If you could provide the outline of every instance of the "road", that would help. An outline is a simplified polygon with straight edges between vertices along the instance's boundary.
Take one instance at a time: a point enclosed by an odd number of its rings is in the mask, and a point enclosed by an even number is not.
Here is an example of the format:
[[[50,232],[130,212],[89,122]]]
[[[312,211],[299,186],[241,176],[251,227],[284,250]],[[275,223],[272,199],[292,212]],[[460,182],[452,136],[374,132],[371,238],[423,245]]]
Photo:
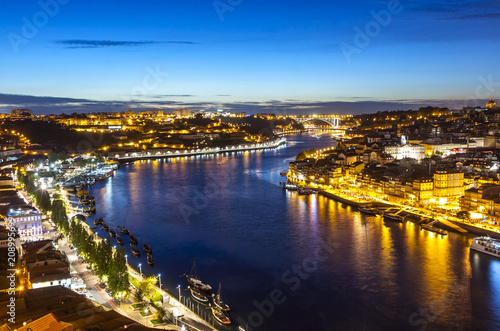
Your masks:
[[[98,285],[100,282],[96,274],[87,268],[88,264],[84,263],[78,258],[76,250],[70,248],[66,237],[58,241],[59,249],[67,255],[72,275],[82,279],[86,286],[88,295],[92,300],[109,309],[112,309],[148,327],[153,327],[149,322],[153,317],[143,318],[139,311],[135,311],[130,307],[134,303],[128,298],[121,303],[120,300],[110,297],[106,291]],[[181,321],[179,327],[172,324],[166,324],[155,327],[156,329],[177,330],[181,329],[182,324],[185,324],[187,330],[211,331],[215,329],[210,326],[195,314],[164,290],[160,290],[157,286],[153,287],[162,294],[164,298],[168,298],[163,306],[171,311],[175,308],[178,309],[183,316],[178,320]],[[45,233],[46,239],[54,239],[60,235],[46,218],[42,223]],[[141,276],[138,271],[129,266],[128,267],[130,275],[140,280]]]

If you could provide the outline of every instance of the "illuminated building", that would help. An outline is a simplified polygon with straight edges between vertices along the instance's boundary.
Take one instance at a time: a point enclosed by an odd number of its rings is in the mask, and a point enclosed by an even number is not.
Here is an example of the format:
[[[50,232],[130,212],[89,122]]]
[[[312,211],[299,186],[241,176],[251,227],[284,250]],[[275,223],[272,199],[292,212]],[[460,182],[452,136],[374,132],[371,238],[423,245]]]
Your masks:
[[[407,158],[411,158],[419,160],[423,159],[425,156],[425,148],[423,145],[413,144],[407,144],[403,145],[392,145],[384,146],[384,152],[393,156],[397,160]]]
[[[490,109],[494,109],[498,108],[497,103],[497,102],[491,99],[488,99],[490,100],[486,103],[485,107]]]
[[[435,198],[442,198],[441,201],[450,199],[457,198],[464,196],[464,173],[460,171],[456,170],[437,170],[434,175],[434,192],[433,194]]]

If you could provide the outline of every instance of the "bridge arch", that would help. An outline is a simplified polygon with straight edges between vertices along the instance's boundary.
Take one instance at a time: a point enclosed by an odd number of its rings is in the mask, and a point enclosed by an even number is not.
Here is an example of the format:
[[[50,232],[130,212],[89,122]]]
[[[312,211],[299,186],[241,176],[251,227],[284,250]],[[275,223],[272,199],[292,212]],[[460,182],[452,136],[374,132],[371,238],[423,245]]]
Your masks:
[[[315,117],[311,118],[298,118],[295,120],[303,124],[310,121],[318,120],[324,122],[328,124],[332,127],[334,128],[338,128],[340,125],[340,118],[328,118],[330,117],[324,118],[318,117]]]

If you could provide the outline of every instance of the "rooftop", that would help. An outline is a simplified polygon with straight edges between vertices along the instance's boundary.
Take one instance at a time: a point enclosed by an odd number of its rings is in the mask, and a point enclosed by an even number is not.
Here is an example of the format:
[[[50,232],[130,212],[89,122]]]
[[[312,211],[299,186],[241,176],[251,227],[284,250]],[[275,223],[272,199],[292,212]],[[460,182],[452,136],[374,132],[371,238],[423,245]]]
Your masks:
[[[115,311],[106,308],[69,289],[59,286],[48,287],[28,290],[20,292],[16,292],[16,315],[15,324],[9,323],[7,324],[10,329],[19,329],[23,326],[23,322],[35,321],[51,313],[55,319],[62,322],[71,323],[75,329],[112,330],[121,330],[125,329],[135,331],[145,331],[154,329],[146,327]],[[0,317],[3,321],[7,321],[7,305],[10,301],[10,295],[5,292],[0,294]]]

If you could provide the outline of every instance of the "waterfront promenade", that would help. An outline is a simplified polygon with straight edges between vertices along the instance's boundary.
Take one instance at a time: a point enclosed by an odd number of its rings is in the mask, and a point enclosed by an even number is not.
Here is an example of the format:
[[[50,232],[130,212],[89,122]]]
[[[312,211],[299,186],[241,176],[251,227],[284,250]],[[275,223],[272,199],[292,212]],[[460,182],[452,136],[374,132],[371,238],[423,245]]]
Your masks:
[[[145,318],[140,315],[140,311],[132,309],[131,305],[135,303],[131,300],[131,296],[124,300],[117,299],[112,297],[99,285],[100,281],[93,271],[88,268],[88,264],[82,262],[78,259],[76,250],[69,247],[70,243],[66,237],[58,241],[58,246],[61,251],[65,253],[68,258],[72,275],[81,279],[86,286],[89,298],[109,309],[112,309],[125,316],[145,326],[153,328],[150,322],[153,317],[152,315]],[[216,330],[206,322],[180,302],[171,294],[155,285],[152,288],[163,296],[164,302],[156,302],[167,310],[174,315],[179,316],[178,325],[170,323],[164,323],[154,327],[155,329],[176,330],[180,330],[184,324],[192,330],[207,331]],[[59,232],[52,226],[51,222],[45,220],[43,225],[48,232],[48,239],[54,239],[59,236]],[[140,280],[143,276],[136,270],[127,264],[128,270],[130,277]],[[103,239],[98,237],[98,241]]]
[[[191,150],[179,150],[175,151],[164,149],[152,151],[121,152],[107,155],[110,159],[121,162],[126,162],[136,160],[144,159],[167,158],[194,156],[210,154],[218,154],[242,151],[269,149],[275,148],[286,143],[286,138],[282,137],[270,141],[259,143],[235,145],[231,146],[211,148]]]
[[[321,191],[322,195],[337,201],[357,208],[372,205],[374,202],[389,207],[396,207],[402,209],[411,214],[417,217],[424,218],[433,218],[437,220],[440,226],[452,231],[463,234],[470,233],[477,235],[485,235],[500,239],[500,229],[486,226],[484,225],[467,223],[451,214],[445,213],[440,213],[426,208],[404,205],[373,197],[368,194],[368,192],[362,193],[357,187],[358,193],[355,193],[347,191],[329,189]]]

